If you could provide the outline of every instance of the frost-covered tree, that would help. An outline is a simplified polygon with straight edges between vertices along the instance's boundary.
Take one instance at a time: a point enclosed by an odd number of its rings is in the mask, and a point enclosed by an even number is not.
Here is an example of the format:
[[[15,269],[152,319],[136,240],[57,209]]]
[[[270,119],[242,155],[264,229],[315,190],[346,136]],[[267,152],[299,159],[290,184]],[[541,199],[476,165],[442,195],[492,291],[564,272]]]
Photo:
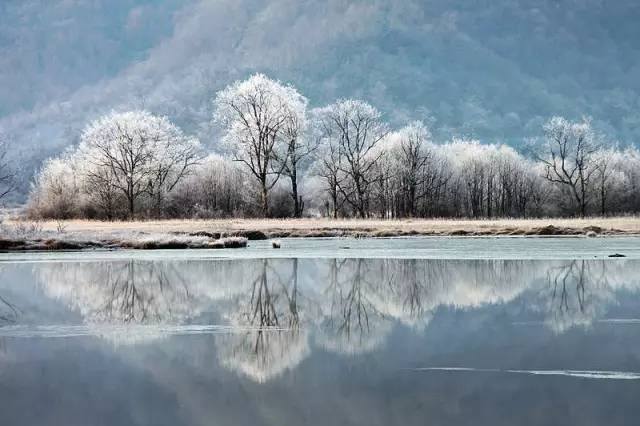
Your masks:
[[[150,195],[155,208],[159,212],[163,195],[172,190],[189,169],[198,162],[199,141],[183,135],[181,130],[164,117],[155,116],[145,111],[132,111],[123,113],[112,113],[91,123],[83,132],[79,149],[83,161],[87,163],[86,172],[88,177],[95,185],[115,189],[124,195],[127,203],[129,216],[134,217],[137,200],[144,194]]]
[[[304,125],[304,112],[308,101],[292,87],[284,85],[261,74],[256,74],[243,81],[237,81],[218,93],[214,101],[215,108],[214,120],[222,126],[224,131],[223,142],[232,154],[234,160],[243,163],[257,180],[260,186],[260,198],[263,215],[267,216],[269,210],[268,193],[276,184],[287,164],[289,147],[296,147]]]
[[[445,146],[445,151],[454,169],[455,175],[451,192],[454,212],[461,216],[483,217],[492,215],[491,204],[494,178],[493,171],[493,159],[496,149],[495,145],[484,145],[476,140],[455,139]]]
[[[345,178],[345,174],[342,170],[342,159],[340,143],[340,132],[332,126],[330,121],[325,120],[323,109],[314,109],[312,113],[313,136],[317,142],[317,149],[314,153],[314,161],[309,170],[310,175],[317,178],[323,191],[328,197],[324,202],[327,215],[337,219],[344,203],[344,199],[341,194],[339,188]]]
[[[616,197],[616,192],[620,192],[625,185],[624,180],[624,175],[620,170],[620,166],[623,160],[618,149],[614,147],[606,149],[600,149],[593,153],[593,162],[596,170],[594,176],[594,188],[595,196],[598,202],[598,212],[604,217],[611,209],[612,198]]]
[[[407,213],[412,216],[417,215],[416,202],[420,195],[418,191],[426,178],[425,168],[430,160],[433,156],[433,152],[428,150],[426,146],[430,138],[430,133],[423,123],[414,121],[397,132],[397,136],[398,144],[393,153],[398,166],[398,170],[401,190],[405,208]]]
[[[59,157],[47,159],[34,179],[28,205],[29,214],[38,217],[46,217],[64,219],[79,215],[81,200],[81,184],[78,180],[75,157],[72,152],[66,152]]]
[[[289,114],[284,126],[283,132],[284,144],[286,151],[280,154],[280,160],[283,165],[283,173],[289,178],[291,185],[291,196],[293,201],[294,211],[294,217],[301,217],[304,207],[304,203],[302,198],[299,194],[299,178],[300,170],[311,153],[313,153],[317,147],[317,139],[313,137],[309,132],[309,126],[306,114],[306,99],[303,98],[305,105],[296,112]]]
[[[123,216],[122,212],[126,210],[121,207],[126,205],[126,200],[123,193],[116,187],[116,176],[112,168],[104,167],[94,167],[84,162],[80,162],[85,166],[90,166],[80,173],[84,178],[84,188],[90,199],[92,209],[102,213],[106,219],[111,220]]]
[[[238,164],[215,153],[207,156],[196,166],[192,169],[192,173],[180,182],[173,194],[171,202],[171,210],[176,216],[201,217],[225,217],[242,216],[253,211],[247,195],[247,189],[252,183]]]
[[[339,170],[346,178],[337,183],[337,187],[344,198],[351,206],[359,217],[365,218],[368,213],[368,192],[374,180],[371,172],[382,155],[382,151],[373,149],[388,134],[387,125],[383,122],[381,113],[374,107],[367,103],[359,100],[346,99],[317,110],[317,116],[320,121],[319,128],[323,129],[325,135],[337,144],[335,155],[340,155]]]
[[[575,202],[576,209],[575,213],[585,217],[589,200],[591,195],[590,190],[591,181],[597,168],[593,160],[593,154],[597,151],[599,142],[590,121],[586,119],[579,122],[572,122],[557,116],[550,119],[544,126],[545,138],[537,159],[545,165],[545,178],[551,182],[568,188]]]
[[[145,111],[134,111],[123,113],[112,113],[91,123],[83,132],[79,146],[68,150],[61,156],[47,160],[35,178],[30,195],[29,210],[32,215],[42,217],[99,217],[111,219],[126,216],[133,217],[138,206],[147,206],[147,214],[157,217],[166,213],[165,198],[199,161],[200,149],[198,141],[186,136],[165,117],[156,117]]]
[[[7,137],[0,131],[0,201],[14,190],[15,186],[15,168],[11,166],[9,158],[9,143]]]
[[[617,167],[624,178],[624,185],[622,189],[623,194],[621,198],[623,202],[623,211],[628,212],[640,212],[640,151],[634,147],[630,147],[621,152],[620,157],[620,161]]]
[[[391,163],[392,177],[395,182],[392,186],[396,193],[393,202],[393,212],[395,217],[417,216],[422,204],[422,212],[427,211],[441,200],[440,194],[450,176],[450,167],[445,158],[440,154],[438,149],[430,141],[431,136],[429,130],[422,122],[417,121],[409,124],[398,131],[389,134],[383,145],[387,157],[386,161]]]

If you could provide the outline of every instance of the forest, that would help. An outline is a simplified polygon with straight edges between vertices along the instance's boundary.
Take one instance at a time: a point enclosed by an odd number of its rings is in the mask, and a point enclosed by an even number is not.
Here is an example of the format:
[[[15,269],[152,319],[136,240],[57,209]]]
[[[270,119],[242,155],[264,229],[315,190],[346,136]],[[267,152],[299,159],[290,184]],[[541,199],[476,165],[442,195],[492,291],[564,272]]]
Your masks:
[[[309,108],[309,100],[294,87],[258,73],[220,90],[211,101],[213,106],[212,123],[221,130],[216,152],[207,151],[196,137],[189,136],[167,118],[144,110],[114,111],[86,125],[77,143],[60,155],[46,160],[34,177],[25,212],[32,218],[85,218],[105,220],[159,218],[285,217],[380,218],[435,217],[474,218],[576,216],[637,214],[640,209],[640,152],[634,147],[622,148],[595,130],[588,117],[575,121],[556,116],[549,118],[540,129],[541,138],[523,142],[524,149],[518,150],[501,143],[482,143],[474,138],[456,137],[441,144],[434,141],[428,125],[416,120],[394,130],[375,106],[359,99],[340,99],[324,107]],[[0,156],[0,181],[7,192],[11,185],[11,165]]]

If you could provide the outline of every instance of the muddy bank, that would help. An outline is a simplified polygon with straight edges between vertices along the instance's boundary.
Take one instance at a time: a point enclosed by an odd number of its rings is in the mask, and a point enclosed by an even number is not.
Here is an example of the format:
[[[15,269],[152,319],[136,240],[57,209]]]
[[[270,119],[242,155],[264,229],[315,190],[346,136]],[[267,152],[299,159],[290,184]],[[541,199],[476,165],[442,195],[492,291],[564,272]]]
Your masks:
[[[406,226],[401,229],[370,227],[311,228],[303,229],[272,227],[263,230],[247,229],[204,229],[186,232],[180,231],[173,231],[161,234],[155,233],[119,231],[112,229],[108,232],[100,231],[91,233],[79,232],[57,235],[49,233],[38,237],[0,237],[0,252],[25,251],[60,251],[134,249],[148,250],[161,249],[207,249],[240,248],[247,246],[248,241],[284,238],[331,238],[338,237],[361,238],[383,238],[417,236],[433,236],[447,237],[451,236],[468,237],[514,236],[529,237],[561,236],[590,237],[621,235],[639,235],[636,232],[592,225],[581,227],[547,225],[545,226],[524,228],[518,227],[456,228],[441,230],[434,230],[422,228],[412,229]]]
[[[528,228],[508,227],[499,227],[483,229],[465,229],[465,228],[445,230],[411,229],[384,229],[360,227],[349,228],[345,227],[332,229],[328,228],[310,229],[301,230],[297,229],[273,228],[262,231],[248,230],[219,231],[215,232],[199,231],[187,235],[202,235],[206,234],[219,236],[224,235],[231,235],[244,236],[250,240],[260,240],[276,238],[319,238],[342,237],[365,238],[381,238],[415,236],[583,236],[592,237],[614,235],[639,235],[634,232],[612,228],[605,228],[593,225],[584,227],[568,227],[548,225],[539,227]]]
[[[67,239],[61,237],[57,238],[32,238],[0,238],[0,252],[47,251],[72,251],[104,249],[102,250],[131,249],[151,250],[158,249],[209,249],[242,248],[247,246],[247,239],[243,237],[209,238],[180,238],[176,237],[172,238],[154,239],[149,238],[139,239],[103,239],[93,240]]]

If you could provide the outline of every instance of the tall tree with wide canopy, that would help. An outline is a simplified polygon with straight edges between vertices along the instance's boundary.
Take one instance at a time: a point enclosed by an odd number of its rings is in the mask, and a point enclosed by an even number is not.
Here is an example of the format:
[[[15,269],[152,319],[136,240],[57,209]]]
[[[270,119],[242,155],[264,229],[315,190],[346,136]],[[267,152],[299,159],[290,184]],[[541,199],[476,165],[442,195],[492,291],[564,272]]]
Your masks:
[[[132,111],[123,113],[112,113],[93,122],[86,128],[82,135],[79,152],[85,164],[87,176],[95,185],[109,186],[122,193],[127,200],[129,216],[134,218],[136,202],[141,195],[147,194],[158,203],[164,193],[171,191],[187,172],[199,160],[199,142],[183,134],[181,130],[164,117],[155,116],[145,111]]]
[[[297,149],[297,140],[301,134],[307,101],[294,87],[284,85],[261,74],[255,74],[246,80],[237,81],[218,93],[214,101],[214,120],[221,124],[224,130],[223,143],[233,155],[233,159],[244,164],[259,183],[262,215],[268,216],[269,212],[268,193],[275,185],[285,169],[290,164],[287,160],[292,147]]]
[[[590,187],[593,176],[597,169],[597,165],[594,160],[594,153],[599,149],[598,140],[589,120],[585,119],[579,122],[572,122],[557,116],[550,119],[544,126],[545,138],[542,150],[537,159],[545,165],[545,179],[569,189],[576,204],[576,213],[584,218],[590,195]]]

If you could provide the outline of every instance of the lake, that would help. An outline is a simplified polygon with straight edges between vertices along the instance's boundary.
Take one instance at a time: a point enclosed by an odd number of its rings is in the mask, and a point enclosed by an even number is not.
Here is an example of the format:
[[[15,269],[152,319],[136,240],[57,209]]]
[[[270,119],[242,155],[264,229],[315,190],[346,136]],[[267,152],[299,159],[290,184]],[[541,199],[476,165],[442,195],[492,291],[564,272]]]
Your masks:
[[[463,238],[331,239],[284,239],[280,250],[270,249],[267,242],[252,242],[248,249],[167,251],[1,254],[0,264],[0,425],[531,425],[636,425],[640,410],[640,238]],[[612,253],[623,253],[626,258],[608,258]]]

